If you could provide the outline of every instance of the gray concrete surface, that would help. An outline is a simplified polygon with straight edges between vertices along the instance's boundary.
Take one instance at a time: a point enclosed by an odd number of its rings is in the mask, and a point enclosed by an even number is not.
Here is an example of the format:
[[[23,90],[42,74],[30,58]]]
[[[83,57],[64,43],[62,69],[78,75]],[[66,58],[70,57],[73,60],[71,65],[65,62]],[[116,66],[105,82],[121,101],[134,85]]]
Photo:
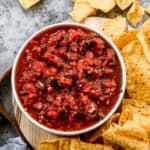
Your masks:
[[[41,2],[29,10],[23,10],[20,6],[18,2],[18,0],[0,0],[0,74],[8,67],[12,64],[17,53],[19,49],[24,42],[33,33],[39,29],[43,27],[54,23],[61,22],[70,18],[68,13],[72,10],[72,5],[71,0],[41,0]],[[11,90],[9,77],[3,84],[0,88],[0,99],[2,99],[8,111],[12,114],[11,95]],[[9,123],[0,117],[0,145],[4,144],[6,140],[10,137],[12,137],[17,136],[15,132],[12,127],[8,124]],[[102,13],[98,13],[99,16],[102,16],[111,17],[121,13],[120,9],[115,9],[115,13],[114,11],[106,15]],[[142,0],[142,5],[146,7],[149,3],[150,5],[150,0]],[[143,18],[142,23],[147,18],[149,17],[145,15]],[[126,14],[126,12],[123,12],[124,17]]]

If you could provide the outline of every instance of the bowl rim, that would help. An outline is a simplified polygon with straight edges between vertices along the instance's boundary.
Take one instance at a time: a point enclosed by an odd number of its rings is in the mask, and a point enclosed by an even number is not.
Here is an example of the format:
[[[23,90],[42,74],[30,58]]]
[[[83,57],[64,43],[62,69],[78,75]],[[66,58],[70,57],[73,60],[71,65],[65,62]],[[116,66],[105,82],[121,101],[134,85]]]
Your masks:
[[[112,41],[103,33],[94,28],[87,25],[78,23],[74,23],[70,22],[70,23],[65,22],[63,23],[58,23],[46,26],[33,34],[26,40],[19,50],[13,64],[11,79],[12,91],[14,97],[16,102],[19,107],[21,111],[32,123],[40,128],[53,134],[64,136],[72,136],[79,135],[84,133],[89,132],[97,128],[103,124],[115,113],[117,109],[120,105],[124,95],[126,86],[126,70],[124,62],[122,57],[118,49]],[[121,91],[115,104],[109,113],[102,119],[98,121],[98,122],[91,126],[80,130],[70,131],[63,131],[49,128],[44,125],[39,123],[39,122],[32,118],[28,112],[24,110],[24,108],[19,99],[19,97],[16,90],[15,81],[16,70],[19,59],[24,49],[29,42],[30,41],[35,37],[41,33],[49,29],[63,27],[67,27],[66,26],[71,27],[69,26],[76,27],[80,27],[96,33],[104,40],[107,41],[114,50],[117,56],[120,63],[122,73],[121,76],[122,78],[120,90]]]

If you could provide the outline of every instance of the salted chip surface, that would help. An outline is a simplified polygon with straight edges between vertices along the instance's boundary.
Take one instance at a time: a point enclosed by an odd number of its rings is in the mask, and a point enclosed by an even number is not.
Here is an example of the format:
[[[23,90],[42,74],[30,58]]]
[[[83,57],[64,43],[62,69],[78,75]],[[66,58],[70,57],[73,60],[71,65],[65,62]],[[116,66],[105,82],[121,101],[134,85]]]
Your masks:
[[[118,7],[122,10],[124,10],[128,8],[133,2],[133,0],[115,0]]]
[[[116,5],[115,0],[88,0],[90,4],[92,7],[100,10],[105,13],[107,13],[112,10],[115,6]]]
[[[131,106],[133,110],[140,113],[141,114],[150,118],[150,104],[147,104],[147,103],[143,101],[139,101],[138,99],[123,99],[122,106],[122,110],[124,110],[130,106]]]
[[[150,91],[149,93],[150,85],[150,65],[146,59],[145,58],[142,45],[141,44],[138,40],[135,40],[128,44],[121,52],[122,56],[123,56],[126,67],[127,75],[127,91],[130,97],[130,98],[139,100],[140,101],[144,101],[149,104],[150,104]]]
[[[113,19],[107,20],[109,21],[104,22],[102,29],[102,30],[108,37],[112,39],[120,35],[125,31],[126,31],[127,27],[126,19],[124,17],[120,16],[117,17]]]
[[[150,63],[150,19],[148,19],[142,26],[140,30],[140,34],[139,32],[138,37],[144,49],[145,58],[146,58],[149,63]]]
[[[115,124],[108,129],[103,135],[103,138],[108,141],[112,143],[116,144],[127,150],[148,150],[149,144],[149,140],[146,131],[142,128],[136,124],[132,121],[128,121],[122,126]]]
[[[132,29],[134,30],[132,30],[125,32],[124,32],[118,36],[113,39],[113,41],[120,50],[122,49],[131,42],[135,40],[137,40],[137,38],[138,30]]]
[[[149,15],[150,15],[150,5],[146,8],[145,12]]]
[[[131,42],[122,49],[121,53],[124,59],[124,61],[126,66],[127,76],[127,81],[128,79],[128,75],[129,77],[133,74],[135,73],[133,72],[136,68],[138,64],[138,62],[142,55],[142,47],[138,40],[135,40]]]
[[[140,6],[140,4],[139,0],[134,0],[134,2],[127,14],[127,18],[129,22],[130,23],[134,26],[136,26],[143,16],[144,14],[144,8]]]
[[[145,130],[150,138],[150,118],[140,114],[141,113],[133,113],[133,121],[137,123],[136,124],[140,125],[144,130],[145,128]]]
[[[129,120],[130,120],[134,121],[137,125],[141,126],[147,133],[150,138],[150,105],[147,104],[147,103],[140,101],[139,101],[135,99],[124,99],[122,103],[122,107],[121,114],[119,120],[119,124],[122,125]]]
[[[41,0],[19,0],[19,1],[21,5],[24,9],[27,9],[31,7],[40,1]]]
[[[91,5],[87,2],[75,2],[73,10],[70,14],[72,18],[75,22],[80,22],[87,18],[87,17],[96,13],[96,9],[90,6]]]

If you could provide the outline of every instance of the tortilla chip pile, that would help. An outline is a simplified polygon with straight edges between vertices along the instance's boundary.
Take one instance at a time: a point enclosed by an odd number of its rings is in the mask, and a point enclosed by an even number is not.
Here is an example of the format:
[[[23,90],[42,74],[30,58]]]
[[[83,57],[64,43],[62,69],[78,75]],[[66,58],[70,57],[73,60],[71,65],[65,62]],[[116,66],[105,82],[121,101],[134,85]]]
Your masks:
[[[71,0],[74,2],[74,6],[73,10],[70,14],[72,18],[75,22],[81,22],[83,21],[89,16],[96,14],[96,11],[99,10],[104,13],[107,13],[111,11],[115,6],[119,7],[122,11],[128,9],[129,7],[129,10],[127,14],[127,18],[128,22],[134,26],[136,26],[139,22],[143,16],[145,12],[150,15],[150,6],[145,9],[146,8],[141,7],[140,2],[140,0]]]
[[[39,150],[113,150],[113,148],[112,147],[108,145],[96,144],[86,143],[82,141],[78,138],[56,138],[58,139],[54,139],[49,141],[42,142],[39,147]]]
[[[60,138],[54,139],[44,142],[40,144],[39,150],[118,150],[122,149],[127,150],[149,150],[150,138],[150,19],[147,20],[142,26],[139,31],[134,29],[128,30],[126,23],[125,18],[120,16],[110,20],[104,19],[100,29],[112,39],[120,51],[123,57],[126,66],[127,78],[127,90],[129,97],[124,98],[122,104],[121,108],[104,124],[95,131],[93,131],[84,135],[84,142],[78,138]],[[87,24],[91,24],[92,17],[87,20],[89,21],[85,21]],[[98,22],[98,18],[93,18]]]

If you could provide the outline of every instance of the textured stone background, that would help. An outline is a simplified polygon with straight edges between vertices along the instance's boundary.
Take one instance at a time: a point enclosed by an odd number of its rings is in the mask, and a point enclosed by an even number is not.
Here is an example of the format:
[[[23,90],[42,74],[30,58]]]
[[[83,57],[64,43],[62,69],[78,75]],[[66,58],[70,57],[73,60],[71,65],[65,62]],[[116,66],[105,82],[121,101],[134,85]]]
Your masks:
[[[8,67],[12,64],[15,57],[19,49],[26,39],[27,40],[34,32],[43,27],[54,23],[61,22],[70,18],[69,13],[72,9],[72,5],[71,0],[41,0],[41,2],[29,10],[23,10],[20,6],[18,2],[18,0],[0,0],[0,74]],[[8,111],[12,114],[11,97],[11,90],[9,77],[3,84],[0,88],[0,99],[2,99]],[[9,125],[7,121],[1,118],[1,115],[0,118],[0,145],[4,144],[6,140],[10,137],[12,137],[16,136],[16,134],[12,127]],[[113,17],[121,13],[125,16],[126,15],[126,11],[122,13],[119,9],[116,8],[115,11],[113,11],[107,15],[99,12],[98,15],[100,16]],[[149,3],[150,5],[150,0],[142,0],[142,5],[146,7]],[[141,23],[146,20],[148,16],[146,14],[141,22]]]

